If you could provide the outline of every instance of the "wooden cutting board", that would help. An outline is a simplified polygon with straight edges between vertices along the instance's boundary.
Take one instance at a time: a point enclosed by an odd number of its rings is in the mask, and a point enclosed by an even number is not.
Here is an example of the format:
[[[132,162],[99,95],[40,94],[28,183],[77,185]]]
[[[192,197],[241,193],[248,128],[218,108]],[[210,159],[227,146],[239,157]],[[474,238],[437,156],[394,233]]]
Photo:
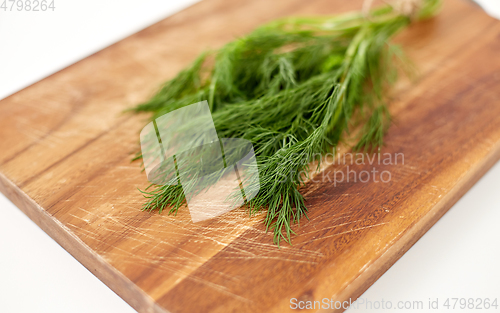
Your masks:
[[[206,0],[158,23],[15,94],[0,102],[0,190],[45,231],[93,273],[140,312],[288,312],[291,297],[303,301],[330,298],[337,300],[356,299],[406,251],[500,158],[500,22],[489,17],[473,4],[459,0],[446,0],[442,13],[434,19],[414,25],[397,38],[415,62],[420,72],[416,81],[401,80],[393,90],[391,107],[395,120],[387,135],[382,153],[404,153],[404,164],[393,165],[375,164],[376,170],[391,172],[390,182],[344,183],[311,182],[305,189],[310,220],[302,220],[290,245],[277,249],[262,223],[263,215],[248,218],[242,208],[211,220],[193,224],[185,207],[176,217],[140,211],[144,199],[137,189],[149,184],[137,163],[130,163],[131,155],[138,150],[139,132],[146,123],[147,115],[135,116],[121,112],[148,98],[163,81],[173,76],[203,50],[217,47],[273,18],[290,15],[333,14],[362,7],[360,1],[322,0],[308,1]],[[322,175],[345,169],[345,165],[331,165]],[[350,166],[356,171],[372,170],[372,164]]]

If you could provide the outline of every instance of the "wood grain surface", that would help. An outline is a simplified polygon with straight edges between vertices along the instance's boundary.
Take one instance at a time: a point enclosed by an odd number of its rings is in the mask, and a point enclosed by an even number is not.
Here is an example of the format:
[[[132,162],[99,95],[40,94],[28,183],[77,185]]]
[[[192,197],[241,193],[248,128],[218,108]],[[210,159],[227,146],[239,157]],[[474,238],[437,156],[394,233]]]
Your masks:
[[[412,25],[397,38],[417,65],[420,73],[415,81],[401,80],[392,91],[391,110],[395,117],[381,153],[404,153],[404,164],[348,165],[354,171],[390,171],[390,182],[344,182],[335,184],[322,179],[309,183],[303,191],[306,196],[310,220],[302,220],[290,245],[277,249],[262,223],[262,215],[248,218],[243,208],[213,219],[193,224],[185,207],[176,217],[140,211],[144,199],[136,188],[144,188],[148,183],[137,162],[131,163],[131,156],[138,148],[139,131],[146,125],[147,116],[124,114],[123,110],[148,98],[163,81],[173,76],[206,48],[215,48],[273,18],[290,15],[333,14],[362,7],[360,1],[322,0],[307,1],[223,0],[206,0],[166,19],[5,99],[0,102],[0,190],[45,231],[93,273],[140,312],[290,312],[290,300],[355,299],[379,277],[433,225],[500,157],[500,22],[492,19],[471,3],[459,0],[448,0],[438,18]],[[347,169],[344,164],[327,167],[320,177]]]

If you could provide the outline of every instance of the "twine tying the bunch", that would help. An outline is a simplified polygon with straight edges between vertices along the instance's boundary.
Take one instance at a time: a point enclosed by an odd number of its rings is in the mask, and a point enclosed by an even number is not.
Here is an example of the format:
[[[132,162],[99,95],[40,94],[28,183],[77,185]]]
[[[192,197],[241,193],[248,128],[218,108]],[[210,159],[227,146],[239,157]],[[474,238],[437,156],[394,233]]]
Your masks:
[[[422,0],[384,0],[384,2],[392,6],[394,10],[400,13],[400,14],[408,16],[412,18],[416,17],[417,14],[422,4]],[[362,12],[363,12],[365,16],[369,16],[369,12],[373,2],[373,0],[364,0],[362,8]]]

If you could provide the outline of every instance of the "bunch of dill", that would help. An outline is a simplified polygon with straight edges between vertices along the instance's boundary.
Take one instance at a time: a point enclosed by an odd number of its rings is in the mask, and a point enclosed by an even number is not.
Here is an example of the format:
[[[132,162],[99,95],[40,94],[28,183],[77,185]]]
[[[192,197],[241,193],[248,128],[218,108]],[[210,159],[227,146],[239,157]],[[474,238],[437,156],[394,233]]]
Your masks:
[[[274,242],[279,245],[281,238],[288,242],[293,231],[290,227],[306,215],[307,209],[299,189],[308,179],[309,163],[317,155],[335,149],[355,117],[359,117],[364,125],[355,149],[370,148],[381,145],[384,133],[389,123],[389,114],[383,100],[384,90],[395,78],[394,60],[402,57],[399,48],[388,43],[389,38],[415,19],[396,11],[391,5],[373,9],[368,16],[360,12],[349,13],[333,17],[289,18],[277,20],[258,28],[248,35],[227,44],[217,51],[203,53],[191,65],[165,84],[153,98],[133,109],[137,112],[145,111],[153,112],[153,119],[176,109],[204,100],[208,101],[219,138],[243,138],[251,141],[254,147],[260,174],[260,191],[247,205],[251,215],[265,208],[267,214],[264,222],[267,228],[274,231]],[[143,193],[148,200],[142,209],[163,211],[166,207],[174,215],[185,200],[181,185],[151,185]],[[415,16],[420,19],[432,16],[439,6],[439,0],[424,0]]]

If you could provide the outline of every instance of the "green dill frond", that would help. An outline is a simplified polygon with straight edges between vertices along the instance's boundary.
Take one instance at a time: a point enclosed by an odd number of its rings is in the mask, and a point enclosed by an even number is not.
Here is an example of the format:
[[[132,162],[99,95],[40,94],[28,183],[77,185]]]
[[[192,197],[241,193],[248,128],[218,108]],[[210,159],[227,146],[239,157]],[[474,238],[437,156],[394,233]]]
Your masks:
[[[242,138],[251,141],[255,149],[260,179],[260,189],[257,195],[247,203],[250,215],[266,209],[265,226],[274,232],[274,242],[279,245],[281,240],[289,242],[293,233],[292,226],[308,215],[305,200],[299,189],[307,182],[310,162],[318,155],[335,149],[357,119],[361,124],[359,137],[354,149],[373,149],[383,144],[383,136],[389,125],[390,117],[384,99],[388,86],[395,81],[394,58],[404,61],[402,51],[389,43],[389,39],[410,23],[411,19],[396,12],[389,5],[372,10],[369,18],[357,12],[332,17],[288,18],[277,20],[258,28],[248,35],[227,44],[217,51],[203,53],[191,65],[165,84],[150,100],[133,108],[137,112],[153,112],[153,119],[184,106],[204,100],[208,101],[219,138]],[[175,214],[185,201],[181,185],[152,185],[142,192],[147,200],[142,209],[162,211],[168,209],[170,214]],[[418,16],[429,17],[437,10],[440,0],[424,0]]]

